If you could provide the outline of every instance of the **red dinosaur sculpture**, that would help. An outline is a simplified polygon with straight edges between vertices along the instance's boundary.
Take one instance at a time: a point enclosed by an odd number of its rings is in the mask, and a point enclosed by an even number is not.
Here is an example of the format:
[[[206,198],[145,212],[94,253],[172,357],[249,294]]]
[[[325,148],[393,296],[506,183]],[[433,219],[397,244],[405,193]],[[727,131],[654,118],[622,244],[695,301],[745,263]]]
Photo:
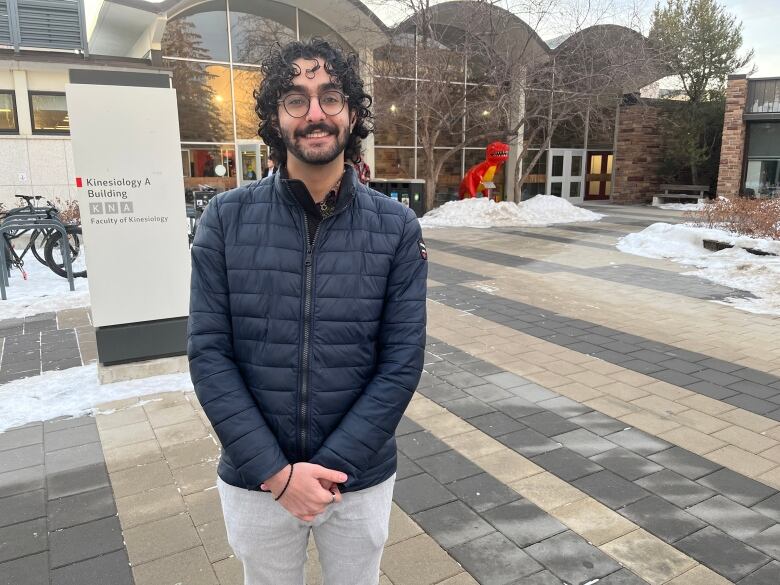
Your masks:
[[[495,175],[508,158],[509,145],[499,142],[493,142],[486,147],[486,160],[470,168],[466,173],[460,185],[459,194],[460,199],[468,197],[474,198],[478,192],[482,192],[484,196],[488,195],[487,189],[484,184],[492,182]]]

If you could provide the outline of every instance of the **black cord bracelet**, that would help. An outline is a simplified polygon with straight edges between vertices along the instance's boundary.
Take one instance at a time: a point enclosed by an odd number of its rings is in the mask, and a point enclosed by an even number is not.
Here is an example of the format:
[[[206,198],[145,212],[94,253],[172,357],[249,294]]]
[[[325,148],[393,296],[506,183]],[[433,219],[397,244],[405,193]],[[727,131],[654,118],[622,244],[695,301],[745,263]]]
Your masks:
[[[274,498],[274,501],[277,501],[283,496],[287,489],[290,483],[293,474],[294,464],[295,463],[291,463],[290,466],[290,473],[288,477],[287,481],[283,489],[278,496]]]

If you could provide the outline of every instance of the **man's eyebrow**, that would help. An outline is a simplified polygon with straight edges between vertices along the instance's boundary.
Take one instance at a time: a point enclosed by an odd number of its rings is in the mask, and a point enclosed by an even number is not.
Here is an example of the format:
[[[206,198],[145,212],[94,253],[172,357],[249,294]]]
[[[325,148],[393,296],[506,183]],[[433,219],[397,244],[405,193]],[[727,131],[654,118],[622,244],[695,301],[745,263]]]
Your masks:
[[[320,84],[318,88],[319,92],[322,92],[330,90],[341,90],[340,86],[332,82]],[[286,94],[293,93],[298,93],[307,94],[307,88],[301,85],[292,85],[287,89]]]

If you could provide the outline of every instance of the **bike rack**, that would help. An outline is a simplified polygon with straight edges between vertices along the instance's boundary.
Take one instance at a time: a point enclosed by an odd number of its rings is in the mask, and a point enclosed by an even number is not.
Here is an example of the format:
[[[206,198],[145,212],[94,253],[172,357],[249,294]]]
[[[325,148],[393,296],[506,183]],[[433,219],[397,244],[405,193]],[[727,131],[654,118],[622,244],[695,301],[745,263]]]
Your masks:
[[[2,238],[2,245],[6,246],[5,234],[9,231],[42,228],[53,228],[61,234],[64,264],[69,284],[70,291],[75,291],[68,238],[65,226],[60,221],[45,217],[32,219],[20,216],[9,216],[0,223],[0,238]],[[0,271],[0,295],[3,300],[7,300],[6,288],[10,286],[9,276],[11,267],[9,263],[4,249],[3,249],[1,262],[3,267]]]

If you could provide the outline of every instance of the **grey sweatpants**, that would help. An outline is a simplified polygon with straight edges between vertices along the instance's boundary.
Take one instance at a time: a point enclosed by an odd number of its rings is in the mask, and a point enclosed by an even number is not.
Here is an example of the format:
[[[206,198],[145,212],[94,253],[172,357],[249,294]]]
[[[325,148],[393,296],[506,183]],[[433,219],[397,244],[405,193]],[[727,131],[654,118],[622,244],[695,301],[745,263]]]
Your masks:
[[[275,501],[270,493],[246,490],[227,484],[219,478],[217,483],[223,510],[228,540],[236,556],[243,564],[246,585],[304,585],[306,553],[309,533],[313,532],[323,576],[323,585],[378,585],[380,560],[387,537],[395,475],[380,484],[360,491],[342,494],[342,502],[328,506],[327,510],[310,523],[300,521]]]

